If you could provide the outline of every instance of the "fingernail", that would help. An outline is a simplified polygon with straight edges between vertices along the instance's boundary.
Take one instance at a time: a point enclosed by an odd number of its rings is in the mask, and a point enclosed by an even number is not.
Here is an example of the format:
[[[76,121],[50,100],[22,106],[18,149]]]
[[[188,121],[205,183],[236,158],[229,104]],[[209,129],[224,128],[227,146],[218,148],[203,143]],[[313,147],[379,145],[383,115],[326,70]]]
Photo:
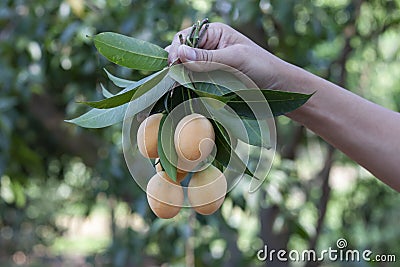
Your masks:
[[[194,49],[190,48],[190,47],[185,45],[181,45],[180,48],[183,49],[183,53],[186,59],[190,61],[195,61],[196,59],[196,51],[195,53]]]

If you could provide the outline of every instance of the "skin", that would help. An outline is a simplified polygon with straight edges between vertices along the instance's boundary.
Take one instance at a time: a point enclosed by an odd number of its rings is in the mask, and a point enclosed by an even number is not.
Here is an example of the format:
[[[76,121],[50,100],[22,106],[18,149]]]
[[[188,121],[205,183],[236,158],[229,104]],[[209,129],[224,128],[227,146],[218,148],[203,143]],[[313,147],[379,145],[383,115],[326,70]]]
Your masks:
[[[137,140],[138,148],[140,152],[144,157],[149,158],[157,158],[158,156],[157,146],[158,140],[158,134],[160,122],[162,117],[161,113],[157,114],[154,114],[145,119],[140,125],[138,129],[137,136]]]
[[[215,136],[212,124],[203,116],[199,114],[194,113],[186,116],[179,122],[176,128],[174,135],[175,148],[177,152],[179,157],[188,160],[204,160],[211,152],[213,148],[214,144]]]
[[[198,213],[205,215],[209,215],[213,213],[219,209],[224,201],[227,190],[227,182],[225,177],[221,171],[211,164],[210,166],[203,170],[199,172],[194,173],[189,183],[187,191],[189,201],[194,210]]]
[[[225,64],[242,72],[250,78],[261,88],[268,88],[287,91],[293,91],[310,94],[316,92],[305,105],[286,115],[291,119],[295,120],[314,132],[368,170],[379,179],[400,193],[400,166],[399,162],[400,142],[400,113],[394,112],[369,101],[345,89],[280,59],[257,45],[248,38],[227,25],[220,23],[211,23],[209,28],[199,45],[199,49],[194,49],[180,44],[178,36],[181,32],[185,37],[191,29],[186,29],[178,33],[170,46],[165,49],[169,52],[169,62],[193,62],[205,62],[201,64],[189,64],[188,67],[196,71],[206,71],[208,63],[213,62]]]
[[[184,117],[177,125],[175,130],[174,137],[175,148],[178,158],[178,168],[188,172],[193,170],[198,164],[209,156],[214,147],[215,135],[213,127],[210,121],[202,115],[194,113]]]
[[[147,199],[150,207],[156,216],[160,217],[158,218],[168,219],[172,218],[178,214],[180,210],[183,205],[184,197],[183,190],[181,186],[170,179],[165,172],[157,172],[149,181],[146,189]]]

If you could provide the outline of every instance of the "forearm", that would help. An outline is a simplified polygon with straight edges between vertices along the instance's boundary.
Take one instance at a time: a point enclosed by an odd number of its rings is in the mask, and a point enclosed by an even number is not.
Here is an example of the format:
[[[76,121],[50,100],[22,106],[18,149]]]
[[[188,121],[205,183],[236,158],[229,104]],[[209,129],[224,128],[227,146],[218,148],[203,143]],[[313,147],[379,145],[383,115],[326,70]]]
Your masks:
[[[307,93],[316,92],[305,105],[288,115],[288,116],[311,130],[367,169],[378,178],[396,190],[400,191],[400,118],[400,114],[384,108],[366,100],[342,88],[294,66],[290,65],[285,72],[286,78],[286,86],[292,90]]]

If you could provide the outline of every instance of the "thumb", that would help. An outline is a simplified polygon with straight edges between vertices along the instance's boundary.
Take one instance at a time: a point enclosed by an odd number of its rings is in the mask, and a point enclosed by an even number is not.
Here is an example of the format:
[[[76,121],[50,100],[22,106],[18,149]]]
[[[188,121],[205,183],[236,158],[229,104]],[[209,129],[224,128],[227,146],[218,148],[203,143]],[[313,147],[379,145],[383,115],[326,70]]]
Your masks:
[[[186,45],[181,45],[178,49],[178,55],[182,62],[197,61],[212,62],[213,58],[213,54],[214,50],[208,50],[192,48]]]
[[[226,64],[223,59],[223,55],[221,55],[222,50],[208,50],[202,49],[192,48],[186,45],[181,45],[178,49],[178,56],[181,62],[188,63],[187,67],[195,71],[208,71],[222,68],[221,67],[221,64]]]

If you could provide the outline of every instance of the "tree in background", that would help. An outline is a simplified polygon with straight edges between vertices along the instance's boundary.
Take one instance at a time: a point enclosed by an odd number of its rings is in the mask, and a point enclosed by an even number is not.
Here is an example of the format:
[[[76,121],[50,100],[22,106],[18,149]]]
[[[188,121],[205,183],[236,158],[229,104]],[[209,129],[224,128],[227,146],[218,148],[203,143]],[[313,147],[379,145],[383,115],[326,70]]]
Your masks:
[[[168,262],[172,266],[261,266],[267,263],[257,260],[256,253],[265,244],[274,249],[324,249],[334,247],[338,238],[346,238],[349,249],[370,249],[375,253],[394,254],[400,250],[400,231],[396,224],[400,218],[398,207],[400,196],[307,130],[283,117],[277,118],[278,148],[274,165],[263,187],[254,194],[246,194],[246,179],[229,194],[220,212],[209,217],[192,214],[186,209],[174,220],[157,220],[147,206],[145,195],[131,178],[122,155],[120,125],[98,130],[81,129],[65,123],[63,119],[77,116],[86,110],[75,101],[101,98],[99,82],[110,88],[102,67],[117,75],[136,80],[147,74],[112,65],[96,53],[89,36],[104,31],[114,31],[167,46],[177,31],[204,17],[230,24],[262,46],[282,58],[311,71],[375,102],[394,110],[400,111],[400,33],[399,1],[324,0],[248,1],[201,0],[157,1],[104,0],[32,1],[21,0],[0,2],[0,211],[0,263],[40,266],[60,261],[67,267],[71,258],[66,245],[56,249],[69,225],[63,223],[77,217],[88,217],[97,206],[104,207],[111,238],[86,240],[93,249],[84,254],[86,263],[103,266],[146,266]],[[288,266],[289,262],[274,262],[271,266]],[[343,266],[347,263],[330,263],[330,266]]]

